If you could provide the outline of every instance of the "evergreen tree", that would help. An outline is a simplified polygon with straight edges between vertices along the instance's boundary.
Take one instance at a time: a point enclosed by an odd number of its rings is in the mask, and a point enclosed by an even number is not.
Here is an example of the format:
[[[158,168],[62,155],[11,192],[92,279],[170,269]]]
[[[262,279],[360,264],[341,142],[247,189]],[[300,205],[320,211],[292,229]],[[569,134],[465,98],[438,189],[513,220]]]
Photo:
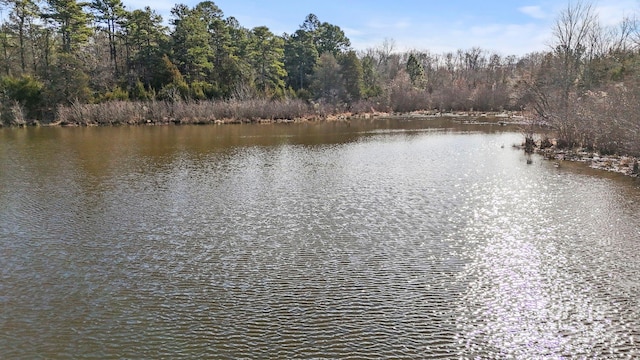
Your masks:
[[[67,54],[71,54],[76,52],[81,44],[87,41],[92,33],[90,26],[89,28],[90,15],[83,10],[84,3],[80,3],[75,0],[47,0],[48,6],[43,15],[46,19],[50,20],[55,29],[59,32],[62,41],[61,46],[61,51]]]
[[[44,97],[48,106],[52,107],[56,104],[70,104],[76,101],[83,103],[89,102],[92,96],[92,92],[89,86],[89,77],[82,69],[84,65],[78,58],[70,54],[64,52],[58,55],[55,66],[51,67],[49,76],[44,93]]]
[[[96,21],[104,26],[98,28],[107,33],[110,60],[112,64],[115,76],[119,76],[120,70],[118,64],[117,40],[119,33],[121,24],[124,23],[126,15],[126,10],[121,0],[93,0],[91,6],[94,11],[94,16]]]
[[[266,26],[261,26],[253,29],[251,32],[250,42],[248,48],[248,56],[255,72],[255,85],[259,93],[269,96],[274,96],[279,97],[284,95],[284,90],[285,86],[284,79],[287,74],[283,64],[284,52],[284,42],[282,38],[275,36]]]
[[[302,31],[313,34],[317,33],[317,31],[321,24],[318,18],[315,14],[308,14],[300,28]]]
[[[143,10],[135,10],[127,14],[126,20],[124,24],[124,32],[127,55],[127,62],[129,79],[128,80],[130,87],[136,86],[136,81],[141,80],[145,86],[150,87],[158,67],[162,66],[162,58],[167,52],[168,38],[166,34],[167,29],[162,24],[162,17],[149,7],[147,7]]]
[[[4,77],[0,84],[0,91],[2,92],[3,102],[8,103],[12,101],[16,101],[26,108],[29,117],[33,117],[36,111],[41,104],[42,99],[43,83],[30,75],[23,75],[19,77]]]
[[[412,84],[417,87],[421,87],[424,82],[424,70],[423,66],[419,61],[415,55],[411,53],[407,61],[406,69],[409,76]]]
[[[248,56],[251,33],[248,29],[242,27],[234,17],[228,17],[225,21],[226,28],[229,38],[229,54],[224,60],[222,72],[219,72],[220,79],[219,84],[221,95],[226,98],[233,96],[238,97],[243,97],[253,90],[253,85],[252,66]]]
[[[373,56],[369,55],[364,55],[361,61],[361,65],[363,70],[363,92],[362,94],[364,98],[369,98],[378,96],[382,94],[382,88],[381,83],[380,76],[376,69],[376,60]]]
[[[222,10],[212,1],[205,1],[196,5],[195,10],[199,13],[200,19],[204,22],[207,32],[208,47],[210,48],[210,56],[209,60],[212,65],[207,74],[205,81],[200,83],[197,90],[199,97],[229,97],[235,83],[236,65],[238,59],[234,55],[234,45],[231,39],[230,28],[223,18],[224,14]]]
[[[6,76],[10,76],[12,71],[11,66],[14,61],[13,58],[14,38],[12,31],[6,23],[3,23],[0,29],[0,44],[2,47],[2,59],[3,71]]]
[[[325,53],[331,53],[336,59],[350,48],[350,41],[339,27],[325,22],[322,24],[315,14],[308,14],[300,28],[293,34],[285,37],[285,66],[288,74],[287,83],[292,89],[299,90],[308,89],[310,85],[310,80],[320,56]]]
[[[319,54],[330,53],[336,57],[340,54],[348,50],[351,46],[350,41],[340,27],[324,22],[320,26],[316,31],[316,47]]]
[[[20,58],[21,72],[26,74],[27,68],[27,46],[28,38],[31,32],[34,23],[34,19],[38,16],[39,8],[37,4],[32,0],[15,0],[11,2],[12,8],[9,17],[9,28],[17,34],[19,56]]]
[[[284,61],[288,76],[288,85],[297,90],[308,88],[310,83],[310,77],[313,73],[314,68],[318,59],[319,55],[314,43],[312,34],[299,28],[293,35],[286,37],[284,51]]]
[[[176,63],[182,74],[186,76],[188,82],[204,80],[208,73],[213,69],[213,65],[212,61],[214,53],[210,43],[208,24],[204,21],[202,8],[189,9],[186,5],[176,5],[172,10],[174,30],[171,35],[172,39],[173,55]]]
[[[320,56],[313,75],[311,88],[315,98],[317,99],[326,101],[330,103],[338,103],[340,99],[343,99],[345,92],[344,84],[341,73],[341,68],[334,56],[330,53],[325,53]]]
[[[360,100],[362,96],[364,86],[363,81],[364,74],[361,62],[354,51],[348,51],[348,52],[340,56],[339,60],[341,77],[344,83],[345,93],[345,100],[348,102]]]

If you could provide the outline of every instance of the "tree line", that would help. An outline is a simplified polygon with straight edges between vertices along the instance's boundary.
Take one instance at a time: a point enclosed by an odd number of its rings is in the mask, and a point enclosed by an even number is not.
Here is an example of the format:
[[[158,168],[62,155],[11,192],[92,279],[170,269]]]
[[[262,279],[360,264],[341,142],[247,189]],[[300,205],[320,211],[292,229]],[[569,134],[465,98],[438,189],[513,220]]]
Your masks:
[[[222,11],[214,2],[204,1],[192,7],[182,4],[175,5],[171,11],[170,26],[165,26],[162,17],[151,8],[127,10],[120,0],[94,0],[88,3],[71,0],[4,0],[0,3],[8,15],[4,17],[0,30],[0,67],[3,107],[19,104],[28,117],[51,118],[57,106],[78,103],[98,103],[116,100],[150,100],[265,99],[338,97],[342,100],[361,98],[362,70],[359,59],[351,49],[349,40],[339,27],[320,20],[311,13],[294,34],[276,35],[263,25],[248,30],[232,17],[225,17]],[[336,89],[328,88],[326,75],[341,76],[341,84]],[[335,74],[329,74],[336,66],[346,69]]]
[[[417,51],[402,53],[395,52],[393,41],[386,41],[377,48],[358,52],[351,48],[350,40],[339,26],[322,21],[310,13],[294,33],[277,35],[264,26],[246,29],[232,16],[227,17],[214,2],[204,1],[192,7],[182,4],[174,5],[167,27],[160,15],[150,8],[127,10],[120,0],[97,0],[87,3],[70,0],[2,0],[1,4],[6,12],[0,31],[0,68],[3,114],[10,116],[17,111],[25,117],[52,121],[60,105],[93,104],[114,101],[180,101],[268,99],[272,100],[293,99],[333,106],[336,111],[407,110],[437,108],[456,110],[518,108],[521,104],[509,97],[509,84],[517,63],[517,58],[490,54],[478,48],[440,55]]]
[[[34,119],[44,122],[60,121],[65,115],[80,122],[109,115],[125,121],[134,108],[137,123],[156,115],[144,113],[154,111],[168,118],[177,118],[177,103],[188,103],[192,106],[180,106],[182,118],[206,118],[205,110],[220,116],[245,116],[250,119],[283,117],[344,112],[435,110],[442,111],[525,111],[539,123],[555,128],[561,145],[590,147],[612,152],[639,152],[640,122],[637,117],[640,97],[640,39],[636,18],[623,18],[616,27],[602,26],[593,6],[585,2],[572,2],[559,14],[553,29],[553,45],[549,51],[517,56],[507,56],[475,47],[438,54],[423,50],[397,52],[393,40],[387,40],[375,48],[355,51],[342,29],[310,13],[292,34],[275,34],[264,26],[245,28],[233,16],[228,16],[212,1],[201,2],[192,7],[182,4],[174,5],[167,26],[161,16],[151,8],[129,10],[118,0],[94,0],[90,3],[71,0],[1,0],[4,17],[0,29],[0,114],[5,123],[19,123]],[[187,113],[189,108],[198,109],[200,115]]]

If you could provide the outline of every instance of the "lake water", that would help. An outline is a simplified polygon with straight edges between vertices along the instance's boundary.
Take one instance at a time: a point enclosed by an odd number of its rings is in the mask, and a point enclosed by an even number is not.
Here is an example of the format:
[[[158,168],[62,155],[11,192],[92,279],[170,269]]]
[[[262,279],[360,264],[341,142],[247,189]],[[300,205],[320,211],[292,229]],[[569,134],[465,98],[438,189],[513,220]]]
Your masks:
[[[444,120],[352,120],[352,122],[259,125],[0,129],[0,358],[257,358],[568,358],[640,358],[640,195],[639,182],[565,163],[558,166],[534,156],[529,166],[523,152],[510,147],[523,139],[515,128],[463,125]]]

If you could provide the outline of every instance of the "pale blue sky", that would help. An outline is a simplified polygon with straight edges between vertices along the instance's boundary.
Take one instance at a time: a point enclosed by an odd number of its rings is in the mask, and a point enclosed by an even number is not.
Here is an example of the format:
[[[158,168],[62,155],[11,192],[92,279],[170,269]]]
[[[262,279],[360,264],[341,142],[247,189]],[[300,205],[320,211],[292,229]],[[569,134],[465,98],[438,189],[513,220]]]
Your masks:
[[[393,39],[396,50],[429,50],[436,53],[466,49],[476,46],[505,55],[522,55],[530,52],[548,49],[551,37],[551,27],[559,11],[569,3],[561,0],[501,0],[497,1],[459,0],[442,0],[428,1],[406,0],[383,1],[371,0],[336,0],[306,1],[278,0],[268,1],[246,0],[216,0],[216,4],[222,9],[226,16],[235,16],[243,26],[249,28],[264,25],[277,34],[294,32],[310,12],[316,14],[321,21],[340,26],[345,31],[356,51],[379,46],[386,39]],[[625,16],[640,12],[639,0],[602,0],[593,2],[603,24],[616,24]],[[193,7],[199,0],[156,0],[149,5],[168,19],[170,10],[178,1]],[[122,0],[129,10],[145,7],[150,2],[139,0]]]

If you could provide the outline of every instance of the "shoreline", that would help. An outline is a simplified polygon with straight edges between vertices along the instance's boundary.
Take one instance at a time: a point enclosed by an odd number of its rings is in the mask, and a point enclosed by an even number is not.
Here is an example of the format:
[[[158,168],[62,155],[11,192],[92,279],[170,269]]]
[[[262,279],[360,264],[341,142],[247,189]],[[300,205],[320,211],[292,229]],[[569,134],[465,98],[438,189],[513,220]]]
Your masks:
[[[183,125],[222,125],[245,124],[272,124],[332,121],[348,121],[352,119],[395,118],[414,118],[418,119],[449,118],[464,124],[485,125],[527,125],[527,115],[520,111],[491,111],[487,112],[473,111],[452,111],[444,112],[436,110],[421,110],[408,112],[346,112],[328,115],[311,115],[292,118],[260,118],[252,119],[230,118],[218,118],[193,119],[188,117],[178,118],[165,117],[161,119],[130,119],[126,121],[57,121],[45,123],[38,120],[30,120],[16,124],[7,124],[0,122],[0,128],[51,127],[61,127],[124,126],[160,126]]]
[[[589,168],[608,172],[615,173],[634,178],[640,177],[640,173],[639,164],[640,158],[632,156],[622,155],[603,155],[595,151],[587,151],[583,149],[559,149],[554,146],[542,149],[538,146],[534,149],[534,153],[542,155],[545,160],[555,161],[558,167],[564,161],[586,164]],[[523,149],[525,146],[517,146]]]

